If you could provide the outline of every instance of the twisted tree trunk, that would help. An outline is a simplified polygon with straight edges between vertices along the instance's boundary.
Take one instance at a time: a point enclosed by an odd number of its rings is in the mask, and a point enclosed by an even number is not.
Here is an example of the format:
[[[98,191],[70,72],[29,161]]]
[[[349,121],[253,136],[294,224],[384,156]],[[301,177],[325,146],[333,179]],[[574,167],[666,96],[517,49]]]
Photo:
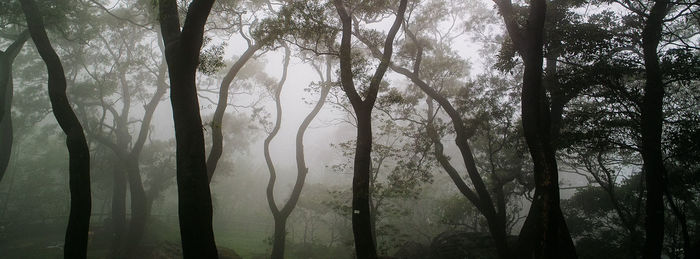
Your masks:
[[[88,147],[82,126],[71,107],[66,94],[66,79],[60,59],[54,50],[46,33],[42,16],[38,13],[39,9],[32,0],[21,0],[22,9],[25,15],[31,36],[41,57],[45,62],[48,74],[48,89],[53,113],[60,127],[67,136],[66,143],[69,153],[69,186],[71,197],[69,219],[65,237],[64,258],[86,258],[91,206],[90,177],[90,159]]]
[[[211,132],[212,146],[209,155],[207,158],[208,181],[211,182],[216,168],[223,151],[223,134],[222,129],[223,123],[223,119],[228,102],[229,89],[232,82],[238,73],[251,57],[252,58],[256,51],[260,49],[263,45],[258,43],[248,47],[246,50],[232,66],[222,80],[219,91],[219,99],[212,119],[211,126],[212,134]]]

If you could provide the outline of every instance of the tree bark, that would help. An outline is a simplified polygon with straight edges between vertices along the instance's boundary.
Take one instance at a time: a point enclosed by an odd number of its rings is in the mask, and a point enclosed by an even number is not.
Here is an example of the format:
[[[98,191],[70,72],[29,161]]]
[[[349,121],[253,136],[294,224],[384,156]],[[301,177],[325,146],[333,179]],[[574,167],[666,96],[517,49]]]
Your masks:
[[[39,9],[32,0],[21,0],[22,9],[25,15],[31,36],[39,53],[46,65],[48,73],[48,82],[49,96],[54,115],[59,125],[67,136],[66,143],[69,153],[69,186],[71,198],[69,219],[65,237],[64,258],[86,258],[91,206],[90,177],[90,154],[82,127],[71,107],[66,94],[66,79],[60,59],[54,50],[46,33],[41,14],[37,13]]]
[[[1,182],[8,167],[12,150],[13,140],[12,118],[11,113],[13,93],[12,64],[15,58],[19,53],[24,44],[29,37],[29,31],[24,31],[19,36],[4,52],[0,50],[0,182]]]
[[[664,169],[661,146],[661,141],[663,117],[662,107],[663,103],[664,85],[657,50],[660,41],[664,19],[668,10],[668,0],[657,0],[651,10],[642,33],[642,43],[646,73],[646,83],[644,87],[644,95],[642,99],[641,113],[642,153],[646,190],[646,213],[645,228],[646,236],[643,253],[643,258],[660,258],[663,246],[664,232],[664,205],[663,201]]]
[[[184,258],[218,258],[212,226],[212,218],[213,212],[206,166],[204,140],[203,132],[196,86],[196,71],[203,39],[204,27],[214,0],[195,0],[190,3],[183,26],[181,30],[176,0],[159,1],[159,17],[165,50],[165,54],[169,69],[171,98],[176,139],[176,153],[179,219],[183,252]]]

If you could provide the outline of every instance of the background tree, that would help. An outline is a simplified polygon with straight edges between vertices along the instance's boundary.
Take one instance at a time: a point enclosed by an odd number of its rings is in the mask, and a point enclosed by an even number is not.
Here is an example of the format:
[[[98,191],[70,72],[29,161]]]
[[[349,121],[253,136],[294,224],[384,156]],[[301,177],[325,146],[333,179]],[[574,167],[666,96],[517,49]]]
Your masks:
[[[95,86],[91,83],[83,87],[83,93],[92,93],[92,96],[79,98],[78,102],[81,106],[86,121],[93,121],[93,126],[87,127],[88,136],[112,150],[122,166],[114,167],[114,182],[112,204],[113,208],[112,217],[115,232],[113,250],[116,255],[126,257],[133,257],[144,233],[150,211],[149,197],[143,185],[140,157],[151,129],[151,123],[156,109],[166,92],[168,87],[166,80],[167,67],[164,59],[154,58],[149,60],[148,56],[161,57],[162,45],[155,47],[150,43],[146,43],[149,32],[139,27],[131,26],[125,21],[108,16],[101,34],[90,43],[96,46],[102,46],[105,51],[92,52],[88,50],[77,50],[75,56],[82,56],[79,61],[89,80],[94,82],[99,86],[97,91],[86,89]],[[127,181],[130,187],[131,209],[132,216],[128,228],[125,228],[126,200],[126,187]],[[138,127],[133,127],[133,114],[140,111],[134,103],[143,101],[144,108]],[[103,66],[105,60],[111,60],[117,64],[106,70]],[[149,97],[145,88],[155,84],[155,90]],[[128,230],[126,238],[122,240],[125,230]],[[152,53],[153,48],[161,53]],[[134,83],[135,79],[139,79],[141,83]]]
[[[269,206],[275,221],[275,228],[272,245],[272,258],[284,258],[287,232],[286,227],[288,218],[296,206],[302,191],[308,171],[304,157],[303,139],[305,131],[324,105],[327,96],[333,83],[331,77],[332,62],[330,58],[326,61],[326,68],[324,74],[317,65],[313,65],[319,74],[321,80],[319,84],[320,88],[320,97],[313,108],[303,121],[297,130],[296,141],[296,149],[297,177],[289,198],[280,209],[277,204],[274,197],[274,191],[277,175],[270,153],[270,144],[278,132],[281,126],[282,114],[281,99],[280,99],[282,87],[285,83],[291,54],[290,48],[286,43],[282,42],[285,51],[284,68],[282,77],[278,83],[271,89],[276,108],[275,122],[272,129],[265,140],[264,145],[264,153],[270,177],[268,183],[266,191]]]
[[[214,11],[221,19],[213,22],[219,22],[223,24],[230,24],[227,26],[218,25],[217,27],[234,27],[245,40],[248,48],[238,58],[229,69],[221,82],[218,95],[218,101],[210,124],[212,132],[211,139],[212,146],[207,159],[207,164],[208,176],[210,183],[223,151],[223,137],[222,126],[225,112],[228,105],[229,91],[231,84],[244,66],[258,51],[271,44],[278,35],[273,34],[263,35],[262,36],[252,33],[254,24],[256,21],[255,15],[248,15],[245,23],[243,16],[247,11],[253,10],[253,13],[262,7],[262,3],[249,3],[244,6],[246,11],[235,11],[235,5],[242,3],[234,2],[219,2],[215,6]],[[245,29],[247,26],[253,35],[246,35]]]

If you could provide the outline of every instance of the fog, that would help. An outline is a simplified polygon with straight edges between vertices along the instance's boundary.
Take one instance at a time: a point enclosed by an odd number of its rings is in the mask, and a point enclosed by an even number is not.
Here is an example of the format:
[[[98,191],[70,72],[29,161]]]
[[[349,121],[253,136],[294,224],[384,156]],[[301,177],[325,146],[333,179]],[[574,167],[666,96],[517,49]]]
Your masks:
[[[691,1],[485,1],[403,0],[381,1],[242,1],[2,0],[0,8],[0,258],[420,258],[700,258],[700,33],[699,5]]]

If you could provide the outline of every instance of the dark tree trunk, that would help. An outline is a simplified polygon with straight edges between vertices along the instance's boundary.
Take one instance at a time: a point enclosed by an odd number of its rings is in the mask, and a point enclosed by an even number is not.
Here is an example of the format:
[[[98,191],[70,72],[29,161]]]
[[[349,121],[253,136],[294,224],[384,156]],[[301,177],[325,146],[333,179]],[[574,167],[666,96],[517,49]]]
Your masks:
[[[286,227],[287,217],[276,216],[274,220],[275,225],[274,227],[273,246],[271,256],[272,259],[280,259],[284,258],[284,254],[286,238]]]
[[[358,258],[377,258],[374,237],[372,234],[372,224],[370,206],[370,192],[369,188],[370,182],[370,176],[372,141],[371,116],[372,107],[363,106],[355,109],[357,120],[357,137],[354,164],[352,187],[353,193],[352,206],[353,210],[352,214],[353,232],[355,240],[356,252]]]
[[[190,3],[182,31],[180,27],[179,16],[175,1],[159,1],[159,16],[165,49],[165,54],[169,69],[171,98],[176,137],[176,153],[179,219],[183,252],[184,258],[218,258],[212,226],[212,205],[206,166],[203,127],[200,115],[196,85],[196,72],[203,38],[204,26],[214,1],[210,0],[195,0]]]
[[[525,53],[521,53],[525,63],[522,96],[522,119],[525,138],[531,155],[533,159],[535,178],[535,192],[534,199],[520,235],[519,244],[519,254],[529,258],[575,258],[575,249],[562,214],[559,204],[558,169],[551,137],[550,111],[542,81],[542,50],[541,29],[534,35],[530,47]],[[542,9],[540,15],[544,16],[544,1],[533,1],[531,11],[540,4]]]
[[[5,86],[8,88],[2,89],[0,86],[0,91],[6,92],[4,99],[4,103],[0,104],[0,105],[4,106],[8,114],[0,119],[0,182],[1,182],[7,169],[8,168],[11,156],[13,143],[13,134],[12,117],[9,111],[11,110],[12,100],[13,95],[12,82],[11,77]],[[2,64],[0,69],[5,69],[4,64]],[[4,58],[0,62],[5,63]]]
[[[668,11],[668,0],[658,0],[652,7],[642,34],[642,43],[646,73],[646,81],[641,109],[642,157],[646,188],[646,214],[645,227],[646,237],[644,245],[643,258],[660,258],[662,250],[664,235],[664,205],[663,201],[664,169],[661,146],[661,141],[663,117],[662,108],[664,91],[664,87],[657,49],[660,41],[664,18]]]
[[[335,0],[334,3],[342,23],[342,38],[339,52],[341,85],[349,99],[357,118],[357,138],[353,174],[353,183],[352,218],[356,257],[362,259],[372,259],[377,258],[377,254],[373,236],[370,215],[370,192],[369,187],[370,179],[372,136],[371,123],[371,115],[382,79],[390,63],[393,50],[393,41],[401,25],[407,5],[407,0],[401,0],[397,12],[396,18],[386,37],[382,59],[371,79],[364,100],[357,91],[354,82],[352,68],[351,43],[352,33],[352,19],[341,0]]]
[[[112,204],[111,212],[112,218],[112,225],[113,231],[111,252],[113,258],[122,258],[122,247],[124,240],[124,235],[126,231],[126,177],[122,167],[115,165],[113,173],[113,181]]]
[[[0,182],[1,182],[9,164],[12,149],[13,139],[13,134],[11,110],[13,94],[12,65],[15,58],[19,53],[24,44],[29,37],[29,31],[24,31],[4,52],[0,50]]]
[[[42,16],[38,13],[39,9],[32,0],[20,0],[25,15],[31,36],[39,53],[46,65],[48,73],[48,80],[49,96],[54,115],[59,125],[67,136],[66,143],[69,153],[69,187],[71,196],[69,220],[65,239],[64,258],[86,258],[91,206],[90,177],[90,160],[89,151],[82,127],[71,107],[66,94],[66,79],[60,59],[54,50],[45,31]]]
[[[509,0],[495,1],[504,20],[508,33],[524,62],[523,88],[521,95],[521,107],[523,128],[526,142],[534,164],[535,184],[535,195],[527,217],[519,236],[518,256],[522,258],[576,258],[576,252],[559,204],[558,170],[553,143],[557,141],[552,139],[551,113],[542,79],[543,73],[543,47],[544,25],[546,9],[546,0],[530,0],[529,14],[526,28],[522,28],[517,22],[512,4]]]

